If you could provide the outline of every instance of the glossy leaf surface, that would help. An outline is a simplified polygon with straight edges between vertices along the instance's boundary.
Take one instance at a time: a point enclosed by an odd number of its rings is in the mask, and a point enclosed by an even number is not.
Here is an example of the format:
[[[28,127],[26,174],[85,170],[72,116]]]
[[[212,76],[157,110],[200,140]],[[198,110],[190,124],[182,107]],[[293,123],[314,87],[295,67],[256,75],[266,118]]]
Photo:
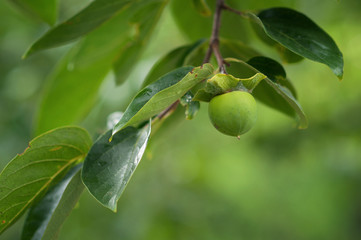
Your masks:
[[[276,61],[270,58],[261,56],[257,56],[247,61],[247,63],[267,75],[268,78],[274,82],[279,84],[287,88],[291,91],[293,96],[296,97],[297,95],[296,91],[294,87],[290,81],[287,78],[285,70],[281,64],[280,64]]]
[[[252,27],[259,39],[264,43],[276,49],[281,58],[283,62],[290,63],[295,63],[300,61],[304,59],[303,57],[291,51],[290,50],[271,38],[266,34],[262,26],[252,21],[251,24]]]
[[[22,154],[15,157],[3,170],[0,175],[0,233],[8,227],[19,217],[24,213],[26,209],[47,191],[52,186],[64,176],[69,169],[84,158],[88,151],[92,143],[91,139],[86,131],[77,127],[65,127],[50,131],[36,138],[29,143],[29,147]]]
[[[183,67],[175,70],[165,75],[139,92],[132,101],[125,111],[123,116],[113,129],[113,134],[122,129],[128,126],[133,126],[152,117],[165,109],[184,95],[191,88],[201,81],[211,76],[214,70],[212,64],[204,64],[203,66],[195,68],[189,67]]]
[[[124,9],[132,1],[128,0],[116,0],[112,1],[106,0],[96,0],[92,2],[85,8],[77,14],[68,20],[55,27],[51,29],[44,35],[32,45],[25,55],[28,56],[38,51],[59,46],[70,42],[77,39],[82,36],[92,31]]]
[[[301,56],[328,65],[336,76],[341,80],[343,76],[343,59],[342,54],[333,39],[328,34],[309,18],[303,14],[291,9],[285,8],[272,8],[261,11],[257,16],[250,13],[251,18],[263,27],[266,33],[274,40],[280,43],[287,48]]]
[[[46,194],[36,205],[32,206],[28,214],[24,225],[21,240],[35,240],[56,239],[62,225],[73,209],[78,201],[80,196],[84,190],[84,186],[81,180],[80,174],[81,164],[79,164],[69,171],[63,179],[46,193]]]
[[[57,15],[57,6],[58,1],[56,0],[8,0],[13,3],[20,9],[24,11],[30,15],[42,20],[51,25],[55,23]]]
[[[150,123],[141,129],[130,127],[125,128],[112,136],[112,131],[111,130],[107,132],[98,139],[92,147],[84,162],[84,166],[82,172],[82,179],[89,191],[101,204],[115,212],[117,208],[117,202],[124,190],[131,177],[139,163],[145,150],[151,129]],[[112,137],[112,142],[108,141]]]

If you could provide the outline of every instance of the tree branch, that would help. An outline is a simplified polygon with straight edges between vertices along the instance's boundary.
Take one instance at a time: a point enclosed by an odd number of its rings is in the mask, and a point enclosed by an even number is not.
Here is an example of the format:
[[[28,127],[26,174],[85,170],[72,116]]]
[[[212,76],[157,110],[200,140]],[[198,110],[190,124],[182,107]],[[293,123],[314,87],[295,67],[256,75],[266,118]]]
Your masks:
[[[219,49],[219,32],[221,24],[221,18],[222,8],[223,10],[225,5],[224,1],[226,0],[217,0],[216,6],[216,10],[214,14],[212,33],[210,40],[209,47],[205,56],[203,63],[205,63],[209,62],[212,55],[212,53],[214,53],[221,73],[226,73],[225,64],[222,56]]]
[[[157,117],[160,119],[161,119],[168,116],[170,113],[176,109],[179,103],[179,100],[177,100],[166,109],[159,114],[158,115]]]
[[[221,23],[221,16],[222,10],[227,10],[235,13],[239,15],[244,16],[242,12],[232,8],[225,4],[225,0],[217,0],[215,13],[214,14],[212,30],[209,46],[206,53],[203,63],[207,63],[209,62],[213,52],[215,56],[221,73],[227,73],[226,70],[225,65],[227,64],[224,60],[221,54],[219,47],[219,34]],[[168,115],[177,108],[178,104],[179,104],[179,100],[172,104],[166,109],[157,116],[158,119],[162,119]]]

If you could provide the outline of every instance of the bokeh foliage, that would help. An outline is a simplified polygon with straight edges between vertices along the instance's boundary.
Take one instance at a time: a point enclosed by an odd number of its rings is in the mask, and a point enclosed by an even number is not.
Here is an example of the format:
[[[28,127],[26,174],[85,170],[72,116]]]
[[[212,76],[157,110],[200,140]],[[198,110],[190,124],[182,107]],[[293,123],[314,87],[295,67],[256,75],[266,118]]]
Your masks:
[[[173,118],[152,137],[144,158],[118,205],[118,213],[114,214],[98,205],[87,192],[83,194],[78,208],[74,210],[60,234],[60,239],[247,239],[357,239],[360,234],[361,200],[360,188],[361,162],[359,147],[361,143],[361,104],[359,76],[359,58],[361,54],[360,15],[361,5],[356,1],[317,1],[317,9],[314,1],[304,0],[249,1],[235,6],[241,9],[259,9],[276,6],[291,7],[305,13],[327,30],[337,42],[345,57],[345,77],[340,84],[326,67],[305,60],[295,65],[286,65],[287,74],[298,90],[298,98],[309,117],[310,127],[305,130],[297,130],[292,120],[260,104],[258,125],[248,134],[243,136],[239,141],[220,134],[214,130],[208,120],[206,104],[201,104],[201,111],[192,122]],[[10,2],[0,1],[0,8],[0,133],[0,164],[2,168],[17,153],[21,153],[33,136],[33,125],[46,77],[69,46],[40,53],[22,61],[22,55],[30,44],[48,28],[20,12]],[[112,76],[108,76],[99,95],[97,105],[82,123],[96,138],[105,128],[107,115],[114,111],[124,110],[153,63],[163,54],[180,45],[189,43],[190,36],[178,31],[171,12],[168,7],[152,39],[127,83],[115,88]],[[244,40],[267,53],[270,57],[281,61],[275,51],[258,40],[252,31]],[[61,1],[60,17],[69,16],[89,1],[79,1],[70,7],[68,1]],[[22,223],[20,222],[3,234],[2,239],[18,239]],[[251,28],[245,23],[246,30]]]

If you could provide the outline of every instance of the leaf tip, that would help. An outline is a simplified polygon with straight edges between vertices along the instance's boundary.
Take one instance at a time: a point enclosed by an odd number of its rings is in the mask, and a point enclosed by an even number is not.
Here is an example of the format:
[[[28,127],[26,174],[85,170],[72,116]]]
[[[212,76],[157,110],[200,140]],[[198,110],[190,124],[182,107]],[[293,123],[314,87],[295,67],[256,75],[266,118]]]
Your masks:
[[[27,58],[31,55],[32,55],[34,51],[33,50],[33,46],[30,46],[25,52],[22,56],[21,59],[23,59],[23,60]]]
[[[303,130],[308,128],[308,121],[306,117],[303,121],[298,124],[298,128],[299,130]]]
[[[341,81],[343,80],[344,70],[344,66],[343,61],[336,67],[332,68],[333,73],[337,76],[338,80]]]
[[[117,211],[117,205],[116,204],[112,205],[114,204],[111,205],[105,206],[113,212],[116,213]]]
[[[21,57],[22,60],[25,60],[29,55],[29,51],[26,51]]]
[[[341,82],[343,79],[343,74],[339,75],[337,75],[339,81]]]

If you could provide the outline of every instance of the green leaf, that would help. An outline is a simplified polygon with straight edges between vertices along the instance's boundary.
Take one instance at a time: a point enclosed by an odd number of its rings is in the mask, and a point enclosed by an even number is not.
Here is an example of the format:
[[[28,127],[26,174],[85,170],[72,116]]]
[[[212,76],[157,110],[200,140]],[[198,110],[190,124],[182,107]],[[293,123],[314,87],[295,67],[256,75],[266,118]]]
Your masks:
[[[92,2],[85,8],[77,14],[68,20],[51,29],[46,33],[38,40],[33,44],[25,54],[24,57],[30,56],[32,54],[38,51],[55,47],[65,44],[77,39],[82,36],[92,31],[100,26],[105,22],[116,15],[127,7],[132,1],[130,0],[115,0],[111,1],[107,0],[96,0]]]
[[[125,111],[123,116],[113,129],[113,134],[128,126],[133,126],[152,117],[165,109],[184,95],[189,90],[198,83],[212,75],[214,70],[212,64],[204,64],[203,66],[195,68],[189,67],[183,67],[175,70],[165,75],[139,92],[132,101]]]
[[[73,209],[78,201],[84,189],[84,186],[81,180],[80,171],[82,164],[79,164],[69,171],[63,179],[51,189],[46,194],[38,203],[31,208],[28,214],[24,225],[21,240],[27,240],[56,239],[62,225]]]
[[[296,115],[293,116],[295,117],[298,124],[298,128],[303,129],[307,128],[308,126],[308,121],[306,116],[301,106],[296,99],[289,90],[283,86],[279,84],[275,83],[267,78],[266,77],[265,82],[270,85],[273,89],[275,91],[286,101],[296,114]],[[254,95],[259,99],[263,99],[263,103],[264,102],[266,101],[261,97],[263,94],[259,93],[261,92],[261,88],[259,88],[257,92],[255,91],[254,90]],[[271,97],[270,101],[275,101],[275,99]]]
[[[202,39],[193,44],[182,46],[175,49],[170,52],[157,61],[148,74],[142,85],[142,87],[144,87],[152,83],[158,79],[158,78],[171,71],[174,69],[187,65],[193,65],[190,63],[186,64],[185,62],[188,56],[190,55],[202,45],[205,41],[206,40]]]
[[[151,129],[150,122],[147,125],[141,129],[130,127],[125,128],[113,135],[111,130],[107,132],[98,139],[92,147],[84,162],[84,166],[82,172],[82,179],[89,191],[101,204],[115,212],[117,208],[117,202],[139,163],[145,150]],[[112,140],[110,143],[109,140],[112,136]]]
[[[336,76],[341,80],[343,76],[343,58],[341,53],[333,39],[313,21],[303,14],[291,9],[285,8],[270,8],[260,12],[257,16],[251,13],[248,15],[257,23],[263,27],[265,31],[271,38],[297,54],[311,60],[325,64],[330,67]]]
[[[277,69],[268,68],[266,62],[267,60],[270,66],[276,66],[275,61],[265,58],[256,57],[255,59],[250,59],[248,63],[240,60],[234,59],[225,59],[232,65],[227,68],[228,72],[236,76],[240,76],[245,77],[250,74],[254,74],[260,72],[266,75],[267,77],[257,85],[253,92],[254,97],[261,101],[267,105],[288,115],[295,118],[298,124],[298,128],[307,128],[308,124],[308,121],[304,112],[301,106],[296,99],[292,93],[292,91],[287,88],[285,82],[289,81],[284,79],[280,80],[284,72],[284,70],[277,73]],[[253,64],[254,66],[250,65]]]
[[[136,34],[131,38],[127,44],[118,55],[114,62],[114,70],[116,77],[116,82],[118,86],[126,80],[133,69],[146,46],[147,45],[155,27],[156,26],[165,7],[169,0],[148,0],[140,8],[136,10],[134,14],[130,20],[130,24],[134,27]]]
[[[187,121],[188,120],[192,120],[198,112],[200,107],[200,105],[199,101],[193,101],[193,94],[189,90],[185,95],[181,97],[180,102],[182,106],[186,108],[185,113]]]
[[[116,85],[120,85],[126,81],[133,69],[136,65],[138,60],[141,55],[143,48],[142,44],[138,42],[129,41],[122,49],[121,49],[119,54],[118,54],[120,57],[116,59],[113,63],[113,68],[115,75],[115,81]]]
[[[195,101],[203,101],[208,102],[214,97],[218,95],[232,91],[242,90],[243,91],[252,91],[266,76],[261,73],[256,73],[255,75],[249,78],[240,79],[233,76],[229,74],[217,74],[211,78],[207,80],[206,86],[202,89],[198,90],[196,94],[193,99]]]
[[[192,0],[193,6],[198,12],[200,14],[205,17],[208,17],[212,15],[212,12],[205,0]]]
[[[76,127],[65,127],[52,130],[32,140],[25,152],[11,160],[9,164],[4,168],[0,175],[0,233],[12,224],[17,218],[21,216],[28,207],[41,197],[46,191],[63,177],[69,169],[85,157],[92,143],[88,133],[83,129]]]
[[[266,34],[262,26],[253,21],[252,20],[251,25],[252,27],[259,39],[264,43],[276,49],[281,58],[283,62],[290,63],[295,63],[300,61],[304,59],[303,57],[291,51],[287,48],[282,45],[271,38]]]
[[[56,0],[8,0],[11,2],[15,4],[18,8],[22,10],[26,13],[32,16],[34,16],[46,22],[51,25],[55,23],[57,16],[57,9],[58,1]]]
[[[113,134],[118,131],[122,128],[136,116],[137,116],[151,99],[160,92],[176,84],[188,74],[193,68],[189,66],[187,67],[182,67],[174,70],[168,73],[160,78],[155,82],[146,87],[139,91],[128,106],[119,122],[114,126],[113,130]],[[141,122],[150,118],[159,112],[154,113],[151,111],[155,109],[149,109],[151,113],[144,116],[144,118],[138,119],[131,124],[135,125],[137,123]],[[165,108],[172,103],[176,100],[169,102],[167,102]]]
[[[276,49],[278,53],[281,58],[281,60],[285,63],[296,63],[302,61],[304,58],[301,56],[291,51],[287,48],[280,44],[277,44],[276,47]]]
[[[53,128],[65,125],[77,123],[84,118],[93,105],[97,97],[100,86],[108,72],[110,71],[115,57],[125,44],[131,30],[127,23],[130,13],[125,11],[113,18],[91,33],[84,39],[71,49],[69,53],[62,59],[54,71],[49,77],[41,103],[37,118],[36,134],[41,133]]]
[[[297,94],[295,89],[291,82],[287,79],[286,73],[282,65],[280,64],[276,61],[270,58],[261,56],[257,56],[247,61],[247,63],[263,73],[267,75],[268,78],[274,82],[279,84],[287,88],[291,91],[293,96],[296,98]]]

